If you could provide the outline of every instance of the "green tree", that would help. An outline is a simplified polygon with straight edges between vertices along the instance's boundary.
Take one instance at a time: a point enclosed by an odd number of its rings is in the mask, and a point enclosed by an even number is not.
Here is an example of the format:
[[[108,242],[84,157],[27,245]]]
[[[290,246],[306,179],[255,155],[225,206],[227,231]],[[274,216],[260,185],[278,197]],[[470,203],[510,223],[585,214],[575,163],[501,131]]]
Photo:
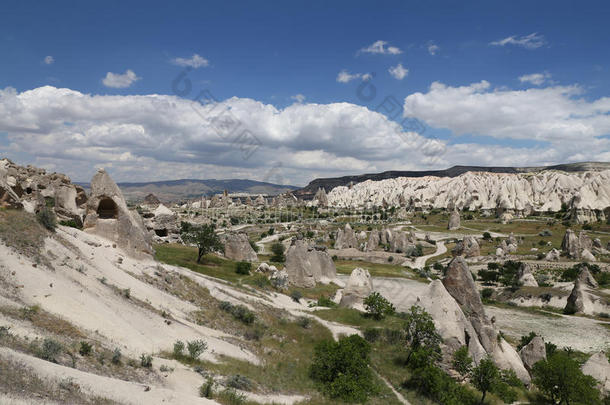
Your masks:
[[[348,337],[342,337],[336,342],[332,340],[323,340],[315,346],[313,362],[310,367],[310,377],[317,383],[320,390],[324,395],[334,399],[340,399],[347,402],[366,402],[369,397],[377,392],[377,387],[374,382],[372,372],[369,366],[370,362],[370,344],[358,335],[352,335]]]
[[[279,243],[275,243],[271,246],[271,250],[273,254],[271,258],[270,259],[271,261],[280,263],[285,261],[285,257],[284,254],[285,248],[283,244],[278,242]]]
[[[472,364],[473,360],[469,354],[468,347],[464,345],[454,352],[452,362],[452,366],[463,378],[469,375],[472,369]]]
[[[478,390],[482,392],[482,397],[480,403],[483,405],[487,392],[492,391],[497,383],[499,378],[499,370],[490,358],[486,357],[480,361],[479,365],[472,370],[471,382]]]
[[[364,302],[365,309],[370,316],[377,320],[381,320],[387,315],[391,315],[395,313],[395,307],[385,298],[377,292],[372,292],[369,296],[365,298]]]
[[[218,236],[215,232],[215,226],[210,224],[196,225],[186,222],[181,222],[181,235],[182,239],[185,243],[197,246],[198,250],[198,254],[197,263],[200,263],[203,256],[214,251],[224,251],[224,247]]]
[[[413,305],[405,317],[405,337],[409,347],[409,353],[405,363],[408,364],[414,353],[418,353],[417,357],[426,356],[436,358],[440,352],[441,337],[436,330],[432,317],[421,307]]]
[[[578,362],[570,358],[568,354],[563,351],[558,351],[545,360],[541,360],[534,365],[532,371],[534,383],[552,404],[596,404],[600,402],[599,393],[596,388],[597,381],[593,377],[583,374],[579,366]]]

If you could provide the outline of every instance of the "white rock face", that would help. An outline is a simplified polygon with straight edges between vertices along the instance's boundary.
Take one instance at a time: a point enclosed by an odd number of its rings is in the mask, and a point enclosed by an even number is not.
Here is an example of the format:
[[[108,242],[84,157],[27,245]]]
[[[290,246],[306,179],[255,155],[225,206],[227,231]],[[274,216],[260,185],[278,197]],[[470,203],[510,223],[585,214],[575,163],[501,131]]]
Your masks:
[[[587,375],[591,376],[600,382],[600,386],[603,390],[606,393],[610,392],[610,364],[604,352],[598,352],[590,357],[584,364],[582,367],[582,372]]]
[[[372,279],[367,269],[357,268],[352,271],[352,272],[343,291],[339,305],[343,307],[356,308],[354,309],[364,310],[363,303],[364,299],[370,295],[373,291]]]
[[[91,181],[91,195],[87,201],[85,218],[83,227],[86,232],[93,233],[115,242],[133,257],[148,257],[154,253],[149,235],[142,219],[136,211],[130,211],[120,190],[116,184],[104,169],[99,169]]]
[[[317,250],[309,245],[305,240],[294,240],[286,254],[285,270],[288,274],[289,283],[298,287],[310,288],[315,286],[317,282],[323,282],[327,283],[336,278],[336,268],[332,259],[326,251]]]
[[[358,248],[358,242],[355,233],[351,227],[348,222],[345,226],[343,230],[340,229],[337,234],[335,243],[334,247],[336,248],[334,249]]]
[[[402,200],[410,208],[421,208],[425,209],[454,207],[460,209],[499,211],[520,214],[531,212],[559,211],[563,203],[580,212],[592,213],[599,220],[605,219],[603,210],[610,207],[610,170],[579,172],[547,171],[535,173],[508,174],[477,172],[468,172],[454,178],[430,176],[415,178],[402,177],[378,181],[367,180],[349,187],[342,186],[336,187],[328,193],[328,202],[330,206],[343,207],[365,207],[382,206],[384,200],[391,206],[399,206]]]
[[[528,264],[522,262],[519,268],[517,275],[519,283],[523,286],[538,287],[538,284],[532,273],[531,268]]]
[[[247,234],[242,233],[227,235],[224,246],[225,251],[224,254],[227,258],[238,261],[244,261],[253,262],[257,260],[257,255],[250,244]]]

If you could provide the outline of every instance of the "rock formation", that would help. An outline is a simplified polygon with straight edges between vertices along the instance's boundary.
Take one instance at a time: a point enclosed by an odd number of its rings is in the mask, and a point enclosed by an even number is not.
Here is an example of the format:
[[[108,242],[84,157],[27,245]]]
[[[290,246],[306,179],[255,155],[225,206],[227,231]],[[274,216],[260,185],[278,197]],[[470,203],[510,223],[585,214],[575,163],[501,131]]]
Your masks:
[[[335,242],[334,249],[358,248],[358,244],[355,233],[348,222],[344,228],[339,230],[336,237]]]
[[[545,343],[543,339],[539,336],[535,336],[528,344],[521,349],[519,353],[524,365],[527,370],[531,372],[533,365],[539,361],[546,359],[546,352]]]
[[[85,212],[86,194],[82,187],[72,184],[69,177],[58,173],[48,173],[44,170],[30,166],[25,167],[19,166],[7,159],[1,159],[0,164],[0,207],[7,207],[25,210],[33,214],[46,206],[52,207],[60,220],[73,220],[81,226]]]
[[[598,287],[598,284],[591,274],[586,268],[582,268],[571,292],[567,300],[564,312],[568,314],[576,314],[581,313],[593,315],[595,312],[595,301],[597,301],[597,297],[591,294],[590,290]]]
[[[460,228],[460,215],[458,211],[457,210],[453,210],[450,215],[448,223],[448,230],[456,230]]]
[[[573,230],[567,229],[563,239],[561,245],[562,252],[571,258],[576,259],[580,258],[581,251],[579,238],[576,235]]]
[[[104,169],[99,169],[90,182],[91,194],[86,205],[86,214],[83,226],[85,231],[99,235],[115,242],[129,254],[137,257],[150,255],[154,254],[149,236],[142,219],[136,211],[130,211],[119,188]]]
[[[144,204],[151,206],[157,206],[161,203],[160,201],[154,194],[150,193],[144,198],[143,203]]]
[[[545,257],[545,260],[550,261],[558,261],[560,260],[561,252],[558,250],[554,248],[549,251]]]
[[[328,200],[327,195],[324,189],[325,188],[319,188],[314,197],[313,202],[315,206],[322,207],[327,207],[328,205]]]
[[[303,240],[293,240],[292,244],[286,254],[285,270],[287,271],[289,283],[298,287],[310,288],[315,286],[317,282],[322,282],[326,283],[336,278],[336,268],[334,263],[326,251],[316,249]]]
[[[480,248],[476,239],[474,236],[465,236],[462,241],[458,242],[452,252],[455,256],[463,256],[467,258],[473,257],[480,256]]]
[[[571,172],[554,170],[529,173],[513,173],[467,172],[455,177],[400,177],[375,181],[371,180],[358,183],[351,187],[339,186],[332,189],[328,194],[329,205],[337,207],[362,207],[369,208],[382,205],[383,199],[391,206],[401,205],[399,201],[404,201],[407,208],[427,210],[437,208],[450,210],[454,207],[459,210],[468,209],[472,211],[494,212],[500,208],[502,220],[509,221],[514,216],[522,216],[531,213],[559,212],[562,208],[562,204],[581,213],[582,218],[586,215],[588,222],[605,220],[605,211],[610,207],[610,170]]]
[[[371,276],[367,270],[360,268],[356,268],[352,272],[343,291],[342,297],[339,305],[342,307],[347,307],[362,310],[364,309],[363,304],[364,299],[370,295],[373,291],[373,286]]]
[[[583,364],[582,369],[583,373],[592,377],[599,381],[599,388],[606,394],[610,393],[610,364],[606,355],[604,352],[599,352],[594,354]]]
[[[522,262],[518,270],[517,277],[519,283],[523,286],[534,287],[538,287],[538,284],[532,273],[531,268],[527,263]]]
[[[365,246],[365,251],[369,252],[374,250],[378,248],[380,241],[380,232],[376,230],[372,230],[369,234],[369,236]]]
[[[244,261],[253,262],[258,259],[256,253],[250,244],[247,234],[243,233],[238,233],[234,234],[230,234],[226,236],[224,244],[224,254],[226,258],[237,261]]]
[[[587,249],[583,249],[580,255],[581,259],[585,262],[595,262],[596,260],[595,256]]]
[[[178,215],[162,204],[159,204],[153,212],[143,214],[144,222],[146,227],[151,233],[152,238],[156,242],[181,243],[179,219],[178,221]]]
[[[271,274],[278,270],[277,269],[275,266],[267,264],[268,263],[262,262],[257,268],[255,271],[261,273],[269,273]]]
[[[398,253],[407,253],[410,249],[414,247],[414,243],[410,235],[408,238],[406,232],[396,231],[391,234],[391,238],[389,242],[390,246],[390,251]]]

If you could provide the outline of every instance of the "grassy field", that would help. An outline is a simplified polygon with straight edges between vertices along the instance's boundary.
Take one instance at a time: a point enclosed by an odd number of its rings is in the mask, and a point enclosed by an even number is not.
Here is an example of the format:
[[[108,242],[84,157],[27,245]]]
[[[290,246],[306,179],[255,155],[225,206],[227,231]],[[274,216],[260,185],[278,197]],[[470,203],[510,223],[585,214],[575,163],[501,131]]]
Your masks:
[[[400,277],[411,278],[409,274],[406,272],[404,267],[398,265],[374,263],[354,260],[336,260],[335,263],[337,269],[337,273],[342,274],[350,275],[353,270],[358,267],[368,270],[371,276],[376,277]]]

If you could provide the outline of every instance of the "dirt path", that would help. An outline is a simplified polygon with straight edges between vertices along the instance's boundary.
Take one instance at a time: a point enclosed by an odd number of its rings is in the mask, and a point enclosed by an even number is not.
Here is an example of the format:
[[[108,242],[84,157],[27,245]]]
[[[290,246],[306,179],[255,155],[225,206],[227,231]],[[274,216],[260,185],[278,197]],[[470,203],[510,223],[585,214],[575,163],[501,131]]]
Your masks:
[[[405,405],[410,405],[410,402],[408,401],[397,391],[395,389],[386,379],[376,372],[375,373],[390,389],[401,403]]]
[[[417,257],[413,260],[408,260],[402,263],[402,266],[409,267],[416,269],[422,269],[425,265],[427,260],[433,257],[441,255],[447,252],[447,249],[443,241],[437,241],[436,246],[437,248],[435,252],[431,254],[419,257]]]

